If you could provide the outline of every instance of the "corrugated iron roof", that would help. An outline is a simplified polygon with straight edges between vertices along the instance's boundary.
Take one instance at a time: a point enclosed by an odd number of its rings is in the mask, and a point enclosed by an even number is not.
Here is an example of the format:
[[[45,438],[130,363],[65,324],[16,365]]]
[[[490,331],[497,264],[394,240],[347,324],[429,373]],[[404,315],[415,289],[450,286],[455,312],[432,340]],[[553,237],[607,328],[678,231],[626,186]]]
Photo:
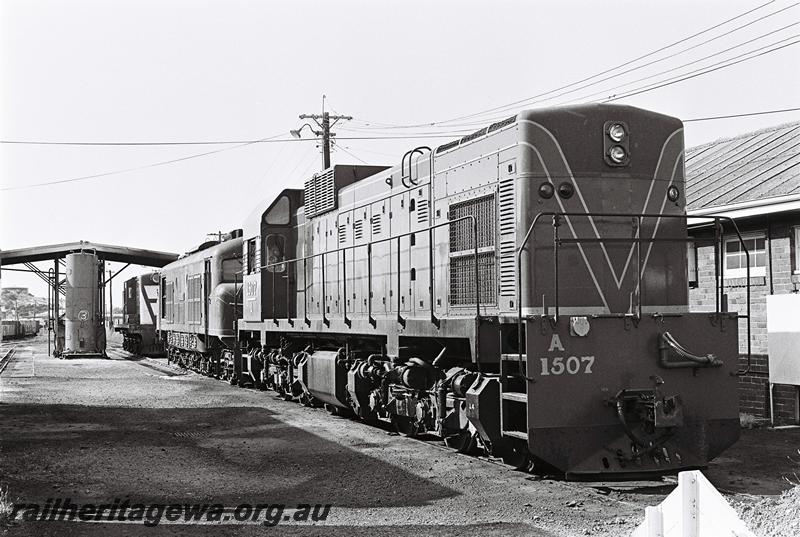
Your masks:
[[[686,188],[687,210],[693,210],[800,193],[800,121],[781,125],[734,137],[719,140],[686,150]]]

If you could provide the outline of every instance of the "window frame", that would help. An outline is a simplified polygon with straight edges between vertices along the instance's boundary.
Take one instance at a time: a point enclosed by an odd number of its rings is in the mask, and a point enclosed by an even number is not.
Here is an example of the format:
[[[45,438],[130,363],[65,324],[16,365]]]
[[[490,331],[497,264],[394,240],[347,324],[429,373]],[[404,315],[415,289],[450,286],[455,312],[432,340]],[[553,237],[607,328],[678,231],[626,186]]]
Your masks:
[[[272,205],[263,217],[263,221],[265,225],[271,226],[275,225],[280,226],[290,225],[291,221],[291,202],[288,196],[284,195],[278,198]]]
[[[793,274],[800,274],[800,225],[792,227],[793,233],[794,257],[794,261]]]
[[[246,241],[246,256],[247,261],[246,266],[246,274],[253,274],[260,271],[260,262],[258,249],[259,245],[259,237],[254,237]]]
[[[220,267],[222,275],[221,278],[221,283],[233,283],[242,278],[237,278],[237,274],[242,274],[244,267],[244,261],[241,255],[235,255],[231,257],[223,258],[220,263]],[[236,264],[236,266],[231,267],[232,264]]]
[[[287,264],[283,261],[287,260],[286,252],[287,246],[287,238],[285,234],[281,233],[270,233],[266,235],[264,242],[264,249],[266,252],[266,263],[264,263],[267,272],[276,273],[285,273],[287,270]],[[275,246],[279,246],[280,259],[273,260],[271,255],[270,246],[270,242],[272,237],[276,237],[277,241],[272,243]],[[273,263],[282,263],[278,265],[270,266]]]
[[[765,232],[756,232],[741,233],[741,238],[743,242],[760,239],[764,239],[764,264],[761,266],[750,266],[749,277],[765,277],[767,272],[768,258],[767,254],[769,247],[769,241]],[[727,263],[728,257],[728,244],[732,242],[739,244],[739,237],[735,235],[729,235],[724,238],[723,258],[724,276],[726,280],[730,279],[747,278],[747,267],[733,269],[729,268]],[[748,250],[751,257],[761,250]]]
[[[698,256],[696,241],[687,241],[687,284],[690,289],[694,289],[699,287]]]

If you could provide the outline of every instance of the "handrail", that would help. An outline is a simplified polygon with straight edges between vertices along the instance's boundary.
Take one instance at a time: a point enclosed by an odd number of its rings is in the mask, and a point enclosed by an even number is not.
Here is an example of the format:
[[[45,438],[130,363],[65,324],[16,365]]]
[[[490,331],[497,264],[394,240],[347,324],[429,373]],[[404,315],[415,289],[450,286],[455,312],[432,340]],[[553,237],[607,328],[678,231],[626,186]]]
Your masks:
[[[409,236],[419,233],[429,232],[429,256],[430,270],[429,279],[431,284],[429,288],[431,307],[431,322],[438,327],[439,321],[435,314],[435,302],[433,285],[434,257],[433,230],[463,221],[470,220],[473,233],[473,255],[475,262],[474,274],[475,278],[476,320],[475,347],[476,367],[481,373],[480,354],[480,328],[481,310],[479,271],[478,225],[475,215],[465,215],[458,218],[435,224],[426,228],[368,242],[364,244],[345,246],[331,250],[258,266],[259,270],[286,264],[287,268],[287,280],[289,276],[288,265],[304,261],[304,314],[308,325],[306,293],[307,292],[305,264],[307,260],[322,257],[321,267],[322,273],[322,290],[323,294],[322,309],[323,321],[328,327],[330,322],[326,315],[325,276],[325,256],[359,248],[367,248],[368,254],[368,313],[370,324],[377,325],[372,316],[372,271],[371,254],[373,245],[395,240],[397,241],[397,266],[398,270],[397,281],[397,322],[404,327],[406,320],[402,317],[401,306],[400,279],[400,239]],[[291,320],[290,313],[290,293],[287,292],[286,303],[287,320]],[[345,293],[343,307],[345,323],[348,323],[346,304],[347,297]],[[276,303],[273,299],[273,321],[277,323],[277,319],[274,308]],[[274,297],[274,280],[277,272],[272,271]],[[346,278],[343,290],[346,294]]]
[[[427,150],[430,155],[429,160],[430,168],[429,177],[433,178],[433,166],[434,156],[430,147],[426,146],[419,146],[406,152],[401,161],[401,182],[406,188],[410,189],[412,187],[406,184],[405,167],[406,158],[408,158],[408,167],[409,173],[408,177],[409,183],[413,186],[418,186],[418,182],[415,182],[412,178],[411,158],[412,158],[414,154],[424,155],[423,150]]]
[[[637,241],[637,319],[641,319],[642,275],[641,242],[659,242],[663,240],[690,242],[692,239],[646,239],[641,236],[642,218],[677,218],[686,220],[691,219],[714,219],[715,231],[714,243],[715,247],[715,275],[716,313],[719,314],[724,288],[724,260],[721,254],[722,238],[722,220],[732,224],[740,245],[746,256],[746,275],[747,279],[746,294],[747,340],[747,368],[737,371],[738,376],[747,374],[751,368],[752,359],[751,328],[750,256],[737,224],[733,218],[720,215],[703,215],[640,213],[612,213],[548,211],[537,213],[530,225],[517,251],[517,283],[516,294],[518,314],[517,323],[518,349],[518,361],[521,367],[523,338],[522,331],[522,255],[540,217],[549,216],[553,217],[554,235],[555,294],[556,300],[552,322],[557,322],[559,314],[558,291],[558,245],[568,239],[559,239],[557,231],[559,217],[633,217],[637,219],[637,235],[630,242]],[[575,238],[574,242],[604,242],[601,238],[593,237],[585,239]],[[618,239],[607,239],[612,242]],[[530,256],[536,256],[533,251]]]

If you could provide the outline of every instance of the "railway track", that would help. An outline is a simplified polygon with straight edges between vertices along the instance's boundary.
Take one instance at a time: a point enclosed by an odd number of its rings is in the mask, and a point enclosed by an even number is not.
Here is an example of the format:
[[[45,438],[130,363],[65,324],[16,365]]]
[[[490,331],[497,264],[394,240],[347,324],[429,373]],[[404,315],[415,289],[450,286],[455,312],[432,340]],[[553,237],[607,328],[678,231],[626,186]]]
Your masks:
[[[2,357],[0,357],[0,375],[3,372],[13,356],[16,350],[16,345],[6,349],[3,349],[0,353],[2,353]]]

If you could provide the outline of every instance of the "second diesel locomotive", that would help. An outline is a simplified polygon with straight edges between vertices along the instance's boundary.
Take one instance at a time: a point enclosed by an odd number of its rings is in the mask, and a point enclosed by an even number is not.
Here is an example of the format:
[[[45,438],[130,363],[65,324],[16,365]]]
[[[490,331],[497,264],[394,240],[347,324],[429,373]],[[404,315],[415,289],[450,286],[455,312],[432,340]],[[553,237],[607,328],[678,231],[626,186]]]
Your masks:
[[[158,320],[158,332],[170,360],[203,373],[235,382],[234,365],[234,353],[236,337],[235,322],[241,315],[236,294],[242,291],[234,284],[240,276],[242,265],[241,255],[242,249],[241,231],[237,230],[202,244],[176,261],[165,266],[161,271],[160,286],[160,314]]]
[[[159,315],[159,287],[160,275],[156,271],[126,279],[123,288],[123,322],[113,329],[123,335],[123,349],[133,353],[146,356],[159,356],[164,354],[163,344],[156,334],[157,322]]]
[[[692,313],[688,312],[682,123],[677,119],[626,106],[586,105],[523,112],[435,149],[415,148],[395,167],[335,166],[307,180],[304,189],[288,189],[245,222],[241,239],[242,273],[231,293],[230,315],[242,316],[224,343],[232,380],[364,419],[390,421],[404,434],[433,433],[463,452],[479,448],[518,467],[555,469],[574,479],[591,476],[626,477],[702,467],[738,438],[738,315],[726,312]],[[172,352],[185,356],[187,349],[169,335]],[[173,293],[164,278],[161,296]]]

